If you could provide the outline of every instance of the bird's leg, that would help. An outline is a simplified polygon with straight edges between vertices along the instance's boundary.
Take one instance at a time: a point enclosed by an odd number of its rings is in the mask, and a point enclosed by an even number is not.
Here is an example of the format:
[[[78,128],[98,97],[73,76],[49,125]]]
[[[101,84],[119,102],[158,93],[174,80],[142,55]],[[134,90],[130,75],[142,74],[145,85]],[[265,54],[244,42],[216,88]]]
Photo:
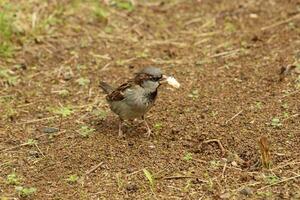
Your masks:
[[[149,137],[151,137],[149,136],[153,133],[152,132],[147,122],[148,121],[146,121],[144,116],[142,116],[142,120],[143,120],[145,125],[147,129],[146,136]]]
[[[123,130],[122,132],[123,119],[120,118],[119,125],[118,135],[120,138],[124,137]]]

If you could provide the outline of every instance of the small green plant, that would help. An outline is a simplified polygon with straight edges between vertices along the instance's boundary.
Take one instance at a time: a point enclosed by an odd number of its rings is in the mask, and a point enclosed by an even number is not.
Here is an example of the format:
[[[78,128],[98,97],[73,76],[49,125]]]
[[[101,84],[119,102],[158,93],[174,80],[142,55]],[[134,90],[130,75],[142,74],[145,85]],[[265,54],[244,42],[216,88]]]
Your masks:
[[[274,117],[271,121],[271,125],[274,127],[278,127],[282,126],[282,122],[281,124],[280,119],[275,117],[275,119]]]
[[[154,124],[154,127],[156,130],[160,130],[163,126],[163,124],[159,122],[158,122]]]
[[[231,33],[232,33],[236,32],[236,28],[234,24],[230,22],[226,22],[225,25],[225,31]]]
[[[9,10],[9,4],[5,5],[3,2],[3,6],[1,2],[0,3],[1,10],[0,15],[0,56],[9,57],[12,55],[13,48],[12,46],[11,39],[13,35],[13,26],[12,26],[14,19],[11,14]]]
[[[10,173],[12,174],[8,174],[7,177],[6,182],[7,180],[7,184],[12,185],[19,185],[20,183],[20,179],[17,175],[16,173]]]
[[[93,109],[92,112],[93,115],[102,120],[106,119],[107,115],[107,112],[104,110],[97,109]]]
[[[93,11],[94,13],[94,15],[98,21],[102,22],[107,23],[108,21],[109,14],[107,10],[102,7],[97,5],[98,6],[95,6]]]
[[[211,114],[211,116],[215,118],[218,114],[218,111],[212,111]]]
[[[137,58],[148,58],[149,56],[149,51],[147,50],[143,50],[145,51],[137,52],[135,54]]]
[[[262,107],[262,102],[258,101],[255,103],[255,107],[258,109],[261,109]]]
[[[61,115],[63,117],[67,117],[69,116],[74,112],[71,107],[67,106],[61,106],[63,107],[54,108],[50,108],[51,111],[55,114]]]
[[[130,2],[132,1],[117,0],[113,2],[113,6],[114,4],[117,8],[129,11],[130,12],[134,10],[134,5]]]
[[[193,185],[191,180],[189,180],[188,179],[187,184],[183,189],[184,192],[188,192],[191,186]]]
[[[153,189],[155,182],[155,180],[153,176],[150,172],[151,171],[146,170],[148,169],[143,169],[144,174],[149,182],[151,189]]]
[[[218,169],[220,166],[220,161],[212,160],[211,162],[210,160],[210,165],[212,169]]]
[[[68,90],[64,89],[62,90],[57,91],[58,95],[64,98],[68,96],[70,95],[68,94],[70,94]]]
[[[286,109],[290,108],[289,107],[288,103],[283,103],[282,106],[282,108]]]
[[[209,172],[205,172],[204,175],[205,179],[207,179],[208,180],[207,185],[206,184],[208,190],[211,191],[213,190],[214,184],[212,179],[208,173]]]
[[[37,145],[38,141],[37,143],[37,140],[32,139],[28,139],[26,143],[24,144],[32,146],[34,145]]]
[[[13,119],[14,117],[18,115],[18,113],[13,106],[11,101],[9,100],[10,101],[0,99],[0,106],[2,110],[1,109],[1,113],[2,117],[6,120],[9,119]]]
[[[121,173],[117,173],[116,176],[117,185],[120,190],[123,186],[124,184],[124,183],[121,177]]]
[[[289,113],[288,112],[284,112],[283,115],[284,118],[288,118],[289,117]]]
[[[3,80],[3,82],[11,86],[15,86],[19,81],[18,76],[14,76],[12,71],[11,71],[7,69],[1,69],[0,67],[0,81]]]
[[[108,26],[105,27],[104,30],[105,33],[109,34],[113,33],[114,30],[113,27],[108,25]]]
[[[197,89],[193,89],[195,90],[192,90],[190,94],[188,94],[188,97],[193,99],[197,99],[199,96],[199,91]]]
[[[79,134],[84,137],[90,137],[88,136],[94,132],[96,130],[87,126],[81,126],[81,127],[78,131]]]
[[[78,79],[77,78],[76,83],[77,83],[81,86],[87,86],[90,82],[91,81],[87,78],[84,78],[82,77]]]
[[[74,175],[70,175],[66,180],[68,183],[72,184],[76,183],[79,179],[79,178],[75,173]]]
[[[266,183],[271,185],[276,183],[280,180],[279,177],[278,177],[275,175],[269,175],[265,177],[265,181]]]
[[[31,196],[36,192],[36,188],[32,187],[26,188],[28,187],[17,186],[16,189],[17,192],[20,197],[25,198]]]
[[[186,153],[184,157],[183,156],[183,160],[188,161],[192,160],[193,159],[192,154],[193,153]]]

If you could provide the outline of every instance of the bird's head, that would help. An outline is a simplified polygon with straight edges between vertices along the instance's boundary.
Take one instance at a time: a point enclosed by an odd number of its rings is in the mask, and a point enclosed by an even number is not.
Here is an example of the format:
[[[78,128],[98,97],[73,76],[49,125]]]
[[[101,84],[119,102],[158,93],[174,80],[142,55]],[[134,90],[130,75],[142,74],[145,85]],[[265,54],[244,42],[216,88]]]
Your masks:
[[[171,85],[178,88],[179,86],[178,84],[178,87],[172,84],[170,84],[170,81],[168,80],[172,79],[172,78],[163,74],[160,68],[154,67],[146,67],[136,74],[135,79],[134,77],[135,82],[144,88],[149,90],[151,91],[155,91],[161,85],[165,83],[167,83]],[[174,80],[179,84],[175,79]]]

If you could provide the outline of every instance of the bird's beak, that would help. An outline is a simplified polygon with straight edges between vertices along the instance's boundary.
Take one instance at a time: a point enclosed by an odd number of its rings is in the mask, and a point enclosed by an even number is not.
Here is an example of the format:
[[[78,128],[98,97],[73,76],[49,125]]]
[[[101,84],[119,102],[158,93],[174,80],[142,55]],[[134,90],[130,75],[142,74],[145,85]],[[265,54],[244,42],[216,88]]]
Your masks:
[[[160,84],[164,84],[168,82],[167,81],[168,76],[164,75],[162,75],[162,77],[159,81]]]

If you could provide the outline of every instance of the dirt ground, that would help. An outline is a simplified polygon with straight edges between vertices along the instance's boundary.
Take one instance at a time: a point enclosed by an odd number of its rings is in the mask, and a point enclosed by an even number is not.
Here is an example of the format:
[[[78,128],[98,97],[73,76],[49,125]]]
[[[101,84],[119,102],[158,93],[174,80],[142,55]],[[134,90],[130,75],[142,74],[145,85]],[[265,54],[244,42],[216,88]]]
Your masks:
[[[43,1],[37,0],[3,0],[0,5],[0,30],[3,44],[0,48],[0,199],[139,199],[300,199],[300,48],[300,0],[201,0],[137,1],[133,2],[82,0]],[[160,66],[165,73],[174,75],[183,86],[178,90],[167,87],[160,88],[158,99],[155,106],[147,115],[147,119],[153,130],[153,137],[145,137],[145,127],[136,123],[126,127],[124,139],[118,138],[118,118],[110,111],[98,86],[100,79],[118,86],[144,66]],[[262,159],[258,140],[264,136],[269,144],[264,149],[267,156],[270,151],[270,159]],[[215,141],[219,141],[224,148],[224,152]],[[262,161],[269,162],[264,167]]]

